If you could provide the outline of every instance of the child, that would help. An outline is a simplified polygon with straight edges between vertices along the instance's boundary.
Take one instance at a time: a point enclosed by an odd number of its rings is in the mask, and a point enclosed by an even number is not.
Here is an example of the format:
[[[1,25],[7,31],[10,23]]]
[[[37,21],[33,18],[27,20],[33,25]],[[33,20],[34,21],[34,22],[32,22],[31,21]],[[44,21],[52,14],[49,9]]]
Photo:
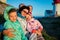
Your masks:
[[[43,27],[39,21],[34,19],[33,17],[32,19],[32,16],[29,12],[26,16],[27,25],[27,29],[32,35],[33,33],[38,35],[36,36],[38,37],[37,40],[43,40],[44,40],[42,36],[42,33],[41,33],[43,29]],[[38,38],[39,38],[40,39],[38,39]]]
[[[32,12],[33,8],[30,4],[28,7],[29,7],[29,12],[32,16]]]
[[[6,7],[5,11],[4,11],[4,18],[5,18],[6,22],[5,22],[4,27],[5,29],[8,30],[7,32],[8,32],[8,34],[4,34],[4,40],[27,40],[27,38],[26,38],[19,22],[18,22],[18,20],[17,20],[17,12],[16,12],[16,9],[13,8],[13,7],[10,6]],[[10,32],[9,32],[10,31]]]

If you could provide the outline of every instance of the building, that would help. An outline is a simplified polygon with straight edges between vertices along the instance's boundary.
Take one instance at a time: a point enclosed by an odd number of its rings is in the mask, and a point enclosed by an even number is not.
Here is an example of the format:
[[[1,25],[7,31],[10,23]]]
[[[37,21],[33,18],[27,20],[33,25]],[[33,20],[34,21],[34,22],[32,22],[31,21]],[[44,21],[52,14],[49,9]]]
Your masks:
[[[45,13],[45,17],[54,17],[54,15],[53,10],[46,10]]]
[[[4,9],[8,6],[9,6],[9,5],[0,1],[0,14],[3,14]]]
[[[55,16],[58,16],[56,17],[60,16],[60,0],[53,0],[53,13],[55,13]]]

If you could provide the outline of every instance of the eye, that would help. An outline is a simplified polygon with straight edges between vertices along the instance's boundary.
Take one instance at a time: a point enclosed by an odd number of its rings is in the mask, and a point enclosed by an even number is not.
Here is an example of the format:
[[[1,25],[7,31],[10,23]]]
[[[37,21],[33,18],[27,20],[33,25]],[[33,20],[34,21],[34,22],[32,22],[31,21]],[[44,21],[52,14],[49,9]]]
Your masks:
[[[28,11],[27,13],[24,9],[23,12],[26,12],[24,13],[28,14]]]
[[[9,16],[12,17],[14,16]]]

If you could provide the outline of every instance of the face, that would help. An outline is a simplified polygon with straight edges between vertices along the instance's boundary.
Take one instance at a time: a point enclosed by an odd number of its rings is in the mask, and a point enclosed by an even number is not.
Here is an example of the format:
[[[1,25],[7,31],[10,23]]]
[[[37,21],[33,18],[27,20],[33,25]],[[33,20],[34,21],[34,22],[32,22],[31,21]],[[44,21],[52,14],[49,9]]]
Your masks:
[[[26,20],[28,21],[33,17],[31,15],[27,14],[26,16]]]
[[[30,10],[31,13],[32,11],[32,6],[29,6]]]
[[[28,12],[28,10],[27,9],[23,9],[21,13],[21,14],[24,18]]]
[[[11,12],[9,15],[9,19],[13,22],[15,22],[17,19],[17,12]]]

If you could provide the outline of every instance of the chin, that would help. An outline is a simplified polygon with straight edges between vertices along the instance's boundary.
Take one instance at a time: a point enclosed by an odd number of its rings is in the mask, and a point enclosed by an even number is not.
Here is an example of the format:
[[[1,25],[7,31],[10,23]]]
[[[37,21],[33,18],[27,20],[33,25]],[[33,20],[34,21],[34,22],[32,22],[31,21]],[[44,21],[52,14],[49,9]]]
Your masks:
[[[25,18],[25,15],[21,15],[24,16]]]
[[[15,20],[11,22],[16,22],[16,20]]]

